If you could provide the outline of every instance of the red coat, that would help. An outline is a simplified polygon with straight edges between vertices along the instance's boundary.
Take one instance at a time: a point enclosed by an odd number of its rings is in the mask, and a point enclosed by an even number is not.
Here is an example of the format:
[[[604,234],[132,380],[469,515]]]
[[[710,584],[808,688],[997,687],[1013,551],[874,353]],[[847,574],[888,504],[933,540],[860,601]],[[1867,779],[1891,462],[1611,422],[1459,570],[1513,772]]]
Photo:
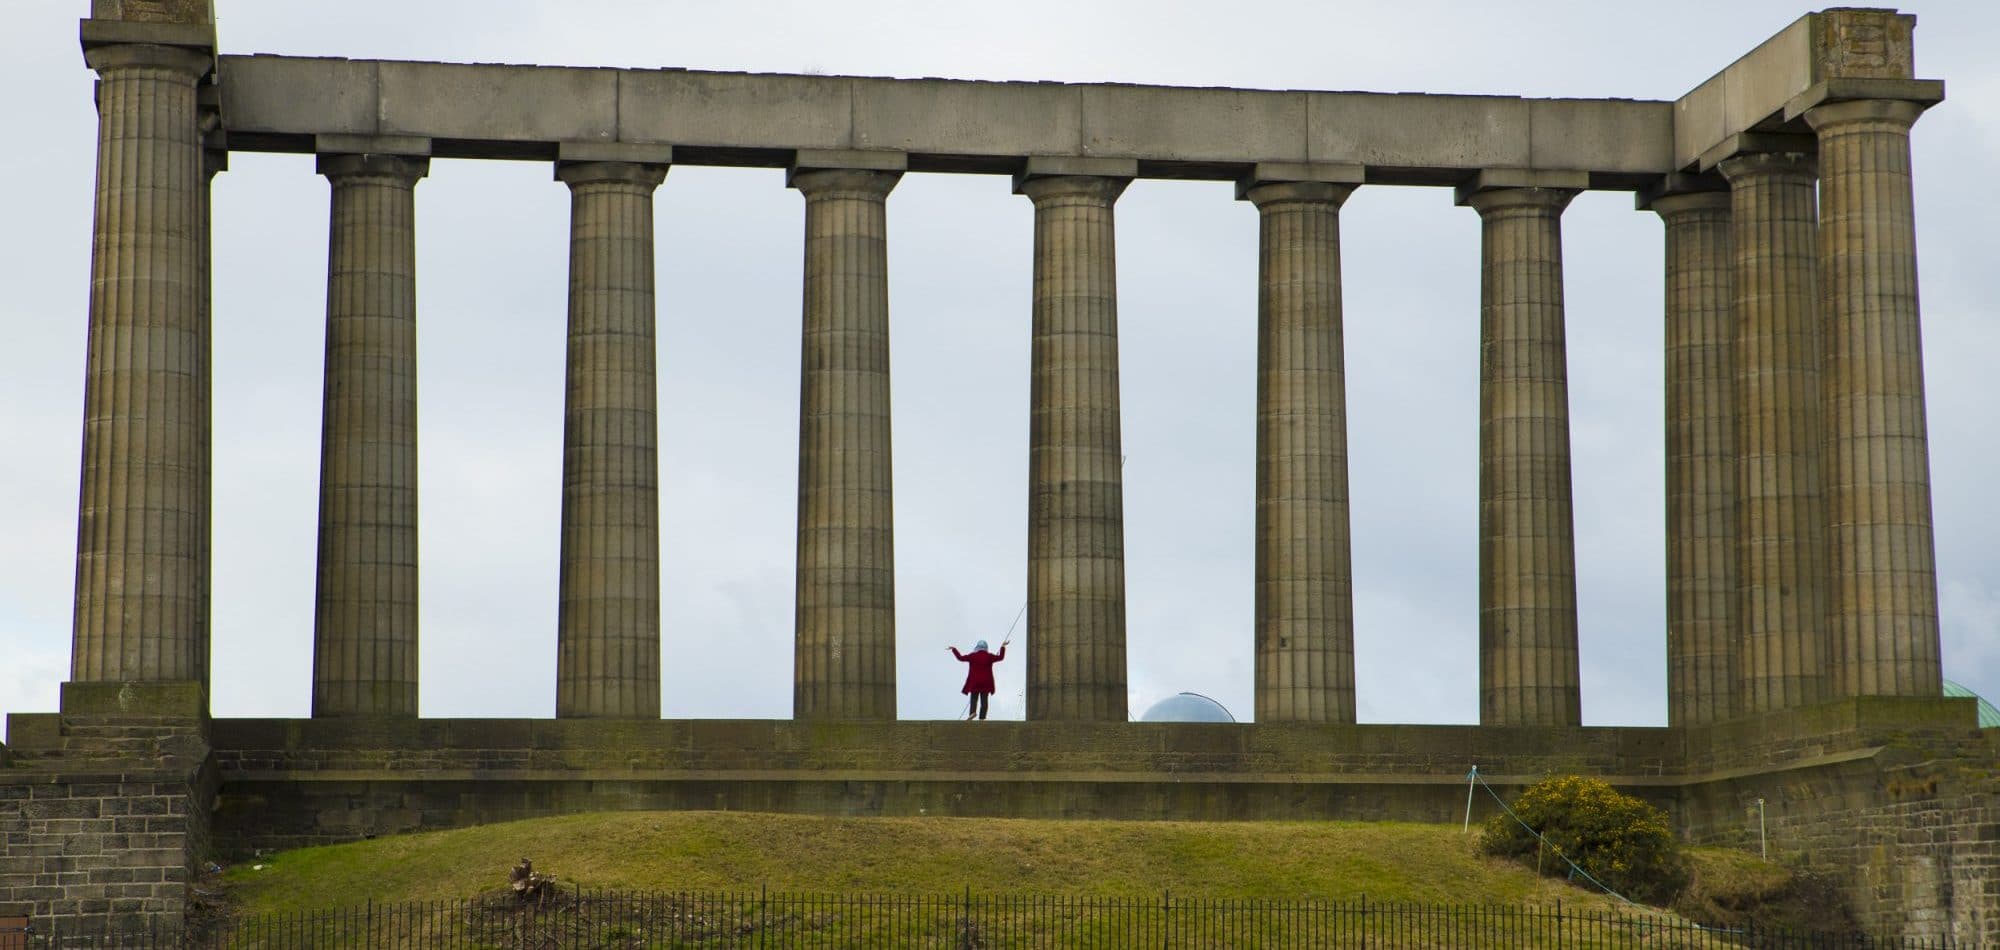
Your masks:
[[[984,650],[979,650],[969,654],[962,654],[953,646],[951,651],[957,659],[969,665],[967,677],[961,692],[965,694],[983,693],[990,694],[996,691],[992,669],[992,665],[1003,660],[1006,648],[1003,643],[998,654],[990,653]]]

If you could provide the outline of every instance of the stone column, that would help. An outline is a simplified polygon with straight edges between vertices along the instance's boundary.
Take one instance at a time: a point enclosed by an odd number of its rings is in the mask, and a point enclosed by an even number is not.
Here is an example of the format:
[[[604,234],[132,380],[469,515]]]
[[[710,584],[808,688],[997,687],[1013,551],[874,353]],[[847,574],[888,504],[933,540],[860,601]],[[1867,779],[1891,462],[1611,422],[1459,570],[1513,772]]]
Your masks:
[[[660,712],[660,593],[653,194],[667,173],[667,165],[620,161],[563,161],[554,173],[571,191],[568,327],[559,585],[556,716],[657,719]]]
[[[1260,225],[1255,562],[1255,720],[1354,723],[1353,624],[1339,242],[1339,208],[1361,179],[1359,168],[1323,169],[1318,181],[1304,177],[1314,170],[1260,166],[1237,190],[1259,210]]]
[[[204,544],[209,488],[206,344],[204,174],[196,86],[214,62],[209,51],[165,45],[88,45],[94,21],[86,21],[86,61],[99,73],[97,155],[71,671],[72,682],[200,681],[206,661]]]
[[[1031,160],[1015,186],[1034,203],[1027,633],[1027,717],[1032,720],[1127,721],[1127,715],[1120,411],[1118,377],[1114,203],[1137,171],[1136,162],[1092,159]]]
[[[203,420],[199,458],[200,485],[196,493],[200,503],[198,535],[200,543],[197,589],[200,593],[196,611],[198,652],[198,678],[206,690],[212,671],[212,568],[213,428],[212,239],[212,183],[215,176],[228,168],[228,153],[219,131],[210,131],[203,152],[203,180],[199,192],[198,227],[196,232],[201,262],[197,297],[201,308],[199,324],[202,336],[198,348],[200,362],[197,416]],[[204,126],[216,120],[212,112],[204,114]]]
[[[332,184],[321,489],[312,712],[315,717],[383,715],[416,716],[418,709],[418,627],[417,423],[414,242],[414,186],[427,172],[429,159],[392,153],[320,154],[317,168]]]
[[[1909,128],[1928,103],[1877,99],[1822,104],[1804,113],[1818,137],[1820,172],[1819,262],[1827,310],[1823,317],[1823,411],[1830,581],[1831,692],[1836,695],[1939,696],[1942,684],[1912,191]]]
[[[902,154],[807,153],[799,155],[788,181],[805,199],[803,310],[795,634],[794,716],[801,718],[895,719],[896,691],[891,408],[886,198],[901,177]]]
[[[1667,660],[1669,725],[1703,725],[1732,717],[1736,711],[1736,646],[1737,551],[1734,262],[1731,237],[1730,196],[1725,182],[1705,177],[1641,197],[1641,207],[1657,212],[1665,227],[1665,393],[1667,580]]]
[[[1572,726],[1580,725],[1579,666],[1567,393],[1560,215],[1583,182],[1564,176],[1529,173],[1511,178],[1489,171],[1461,191],[1461,202],[1474,208],[1482,219],[1480,493],[1480,580],[1481,724]]]
[[[1820,348],[1817,312],[1815,165],[1809,151],[1743,153],[1718,165],[1731,184],[1733,249],[1735,264],[1737,444],[1739,559],[1739,713],[1748,714],[1820,702],[1828,698],[1825,592],[1824,510],[1821,484]]]

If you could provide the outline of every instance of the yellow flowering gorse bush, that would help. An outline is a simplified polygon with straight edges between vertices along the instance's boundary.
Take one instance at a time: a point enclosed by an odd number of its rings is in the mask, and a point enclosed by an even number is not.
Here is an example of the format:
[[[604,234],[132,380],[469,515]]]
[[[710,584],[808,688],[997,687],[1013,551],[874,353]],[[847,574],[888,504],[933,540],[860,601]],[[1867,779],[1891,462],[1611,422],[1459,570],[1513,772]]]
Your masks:
[[[1487,820],[1480,843],[1487,854],[1518,859],[1546,875],[1571,877],[1571,861],[1604,885],[1633,900],[1664,904],[1674,898],[1687,881],[1686,863],[1665,812],[1637,798],[1618,792],[1602,780],[1572,775],[1550,777],[1527,788],[1510,807],[1523,823],[1542,834],[1545,844],[1503,812]],[[1590,883],[1577,876],[1576,882],[1587,887]]]

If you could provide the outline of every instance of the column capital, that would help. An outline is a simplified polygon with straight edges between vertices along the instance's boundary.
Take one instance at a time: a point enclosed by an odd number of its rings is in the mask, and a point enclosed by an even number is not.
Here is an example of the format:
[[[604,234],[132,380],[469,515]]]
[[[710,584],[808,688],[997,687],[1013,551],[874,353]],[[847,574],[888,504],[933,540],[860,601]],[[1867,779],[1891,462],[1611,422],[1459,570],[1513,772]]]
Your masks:
[[[1116,201],[1129,184],[1130,179],[1089,176],[1053,176],[1026,180],[1017,184],[1015,190],[1017,194],[1025,195],[1038,204],[1046,200],[1064,197],[1083,197],[1101,200],[1108,204]]]
[[[572,186],[588,183],[628,183],[650,188],[657,188],[663,181],[673,160],[673,148],[667,145],[612,142],[560,142],[553,173],[554,179]]]
[[[1471,207],[1483,217],[1502,211],[1525,209],[1559,216],[1578,192],[1572,189],[1541,187],[1513,187],[1483,190],[1467,194],[1458,203],[1462,206]]]
[[[1732,194],[1726,190],[1714,191],[1697,191],[1663,195],[1653,199],[1649,205],[1641,210],[1652,210],[1666,220],[1689,212],[1712,211],[1729,212],[1732,208]]]
[[[1318,185],[1339,187],[1339,197],[1331,200],[1342,201],[1357,187],[1365,181],[1365,167],[1358,163],[1258,163],[1236,181],[1236,199],[1262,203],[1252,193],[1268,186],[1279,185]],[[1300,198],[1306,200],[1327,200],[1314,198],[1301,194]]]
[[[1115,201],[1132,179],[1138,177],[1138,162],[1133,159],[1116,159],[1069,156],[1033,156],[1026,159],[1021,171],[1013,177],[1013,191],[1037,201],[1052,196],[1104,192],[1107,200]],[[1043,184],[1067,180],[1068,184]]]
[[[183,72],[196,81],[210,72],[214,65],[214,55],[212,49],[173,44],[139,42],[97,46],[85,45],[85,61],[90,68],[100,73],[113,69],[135,67],[155,67]]]
[[[331,178],[370,176],[401,178],[413,183],[427,175],[430,158],[388,154],[321,154],[316,157],[316,172]]]
[[[1739,153],[1718,162],[1715,167],[1732,185],[1746,177],[1762,175],[1777,175],[1810,179],[1817,176],[1817,156],[1813,151],[1749,151]]]
[[[627,183],[650,189],[658,187],[670,171],[668,165],[622,161],[558,161],[555,165],[554,179],[573,187],[584,184],[603,183]]]
[[[808,195],[826,191],[853,190],[884,197],[892,190],[908,167],[908,153],[886,150],[852,150],[802,149],[795,152],[793,161],[787,168],[786,185]]]
[[[1551,205],[1559,212],[1578,192],[1589,188],[1589,173],[1579,171],[1517,168],[1495,168],[1482,170],[1455,188],[1455,204],[1473,207],[1483,214],[1490,210],[1527,204],[1540,206]]]
[[[1804,120],[1817,132],[1827,128],[1860,122],[1872,122],[1896,124],[1907,130],[1932,103],[1913,101],[1905,99],[1860,99],[1829,102],[1811,107],[1802,113]]]
[[[1652,210],[1664,215],[1697,208],[1712,207],[1728,208],[1730,202],[1728,181],[1716,172],[1696,174],[1673,172],[1635,191],[1635,210],[1643,211]]]
[[[1729,135],[1701,154],[1697,161],[1697,171],[1704,173],[1712,171],[1724,162],[1739,155],[1758,153],[1796,154],[1811,156],[1817,153],[1817,139],[1812,134],[1743,132]]]
[[[1805,116],[1810,123],[1809,113],[1825,106],[1844,102],[1867,101],[1896,101],[1915,106],[1919,112],[1945,99],[1945,83],[1939,80],[1854,78],[1834,78],[1815,83],[1785,103],[1782,114],[1787,122]]]
[[[1239,186],[1238,200],[1247,200],[1260,209],[1279,203],[1298,202],[1324,203],[1338,209],[1358,186],[1323,182],[1273,182],[1261,184],[1245,189]]]

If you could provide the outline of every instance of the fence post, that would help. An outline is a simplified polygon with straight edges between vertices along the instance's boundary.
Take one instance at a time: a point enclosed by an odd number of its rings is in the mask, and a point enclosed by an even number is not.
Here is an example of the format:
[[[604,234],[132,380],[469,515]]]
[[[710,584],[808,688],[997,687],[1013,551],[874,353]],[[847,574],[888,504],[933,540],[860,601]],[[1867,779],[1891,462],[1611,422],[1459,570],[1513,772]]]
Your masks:
[[[1161,922],[1162,944],[1163,950],[1169,950],[1172,945],[1171,889],[1166,889],[1163,893],[1162,918]]]

